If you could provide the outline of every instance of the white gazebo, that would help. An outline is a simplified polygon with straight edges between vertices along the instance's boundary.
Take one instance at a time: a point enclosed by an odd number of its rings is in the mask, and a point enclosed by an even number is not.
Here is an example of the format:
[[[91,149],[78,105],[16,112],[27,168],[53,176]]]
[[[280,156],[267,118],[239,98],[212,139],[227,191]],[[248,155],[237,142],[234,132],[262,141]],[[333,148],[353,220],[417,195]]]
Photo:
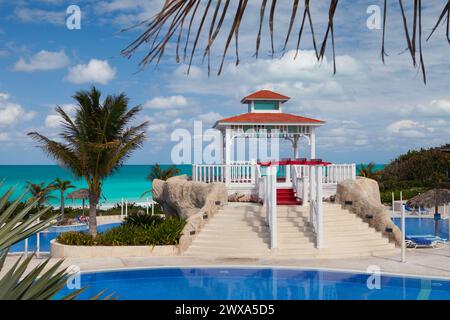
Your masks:
[[[237,192],[253,195],[255,201],[261,203],[266,209],[266,219],[270,228],[271,242],[271,247],[275,248],[277,244],[277,207],[285,205],[308,205],[310,212],[310,220],[317,238],[317,248],[323,247],[323,199],[336,193],[337,183],[349,179],[356,179],[356,164],[333,164],[316,158],[316,129],[324,125],[324,121],[283,112],[283,105],[291,98],[265,89],[254,93],[242,99],[242,103],[247,105],[247,113],[223,119],[216,122],[214,128],[220,131],[223,138],[221,164],[194,164],[192,172],[193,180],[205,182],[224,182],[230,195]],[[270,140],[278,143],[281,139],[291,141],[293,150],[293,158],[280,159],[279,154],[271,154],[268,159],[261,159],[258,152],[252,153],[250,149],[261,148],[260,140]],[[246,156],[244,160],[233,157],[235,147],[240,147],[238,139],[249,141],[248,146],[240,149],[242,159],[242,152]],[[303,157],[299,158],[300,149],[299,142],[303,137],[309,146],[309,152],[304,152]],[[263,143],[262,148],[267,150],[268,144]]]
[[[258,191],[258,179],[265,174],[263,163],[269,160],[273,163],[278,163],[277,188],[294,188],[298,179],[302,178],[309,173],[309,164],[322,164],[321,159],[316,159],[316,130],[325,124],[324,121],[283,112],[283,106],[290,98],[284,95],[267,90],[262,90],[251,94],[242,99],[242,103],[247,105],[247,113],[219,120],[215,123],[214,128],[221,131],[223,139],[222,164],[193,164],[193,179],[198,181],[211,182],[219,181],[225,182],[230,193],[239,192],[256,195]],[[248,150],[244,151],[247,156],[245,160],[233,158],[234,148],[239,138],[249,141],[247,149],[250,149],[256,145],[256,140],[273,139],[279,140],[287,140],[291,142],[293,159],[279,159],[279,154],[272,155],[267,159],[262,159]],[[337,182],[356,176],[355,164],[327,164],[324,168],[324,196],[334,194]],[[310,149],[300,150],[299,142],[303,137]],[[303,154],[299,160],[299,153]]]
[[[316,145],[315,132],[316,128],[323,126],[326,122],[319,120],[300,116],[283,112],[283,104],[291,98],[284,95],[267,90],[262,90],[249,95],[242,99],[242,103],[247,105],[248,109],[247,113],[227,118],[217,121],[214,127],[223,133],[224,143],[223,163],[228,164],[233,163],[232,152],[231,152],[235,139],[240,138],[265,137],[270,137],[283,138],[292,142],[293,149],[293,159],[299,158],[299,142],[300,138],[305,138],[309,146],[309,159],[315,159],[316,155]]]

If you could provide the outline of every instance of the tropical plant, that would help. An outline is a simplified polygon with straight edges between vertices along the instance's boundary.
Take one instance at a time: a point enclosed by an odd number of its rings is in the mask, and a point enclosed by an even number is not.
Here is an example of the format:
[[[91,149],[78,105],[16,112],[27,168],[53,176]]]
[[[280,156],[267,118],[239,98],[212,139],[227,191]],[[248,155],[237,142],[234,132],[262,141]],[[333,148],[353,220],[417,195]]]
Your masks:
[[[64,287],[69,276],[65,269],[58,271],[63,261],[59,261],[44,272],[44,268],[49,264],[49,259],[26,273],[33,256],[31,256],[22,261],[20,257],[9,270],[4,273],[0,280],[0,300],[24,300],[31,299],[35,300],[44,299],[51,299]],[[10,247],[16,243],[31,236],[32,235],[45,229],[56,216],[40,221],[42,217],[50,208],[46,208],[31,216],[27,215],[38,203],[40,199],[36,199],[21,210],[17,209],[25,195],[25,193],[12,202],[8,201],[15,190],[11,187],[0,199],[0,273],[4,267],[7,255]],[[82,288],[65,297],[65,299],[72,299],[82,292]]]
[[[233,39],[235,39],[236,66],[239,62],[239,32],[242,21],[257,22],[253,29],[258,31],[256,37],[256,49],[255,56],[258,57],[261,41],[263,26],[268,6],[268,0],[261,0],[259,19],[252,19],[250,10],[254,10],[253,3],[246,0],[233,1],[227,0],[208,1],[194,0],[165,0],[160,11],[152,17],[138,24],[139,28],[145,25],[144,31],[126,48],[121,53],[129,58],[143,46],[148,45],[147,53],[141,61],[141,65],[146,65],[155,61],[159,63],[165,53],[168,45],[172,47],[171,39],[176,38],[175,53],[176,61],[188,62],[188,74],[196,51],[199,39],[203,39],[202,32],[207,30],[203,59],[208,58],[208,73],[211,71],[210,62],[211,50],[220,32],[224,30],[226,34],[218,75],[221,74],[227,53]],[[282,53],[287,49],[291,33],[297,32],[296,46],[297,56],[306,22],[309,26],[317,60],[323,60],[327,44],[331,37],[332,58],[335,63],[334,17],[340,1],[336,0],[329,1],[326,24],[326,28],[322,42],[318,47],[312,20],[310,0],[304,0],[303,11],[298,31],[294,27],[294,23],[301,13],[301,7],[300,0],[293,0],[290,18],[286,36],[282,36]],[[408,50],[414,67],[418,66],[422,73],[425,84],[426,76],[422,48],[422,10],[425,4],[420,0],[415,0],[412,12],[412,25],[408,25],[407,13],[403,1],[399,0],[398,6],[400,21],[403,25]],[[270,4],[270,11],[268,21],[272,58],[275,54],[274,19],[277,9],[289,2],[272,0]],[[446,42],[450,42],[450,0],[448,0],[443,9],[437,21],[428,38],[432,35],[446,17]],[[381,47],[381,58],[384,64],[386,55],[385,40],[387,25],[387,10],[395,7],[384,0],[384,5]],[[183,59],[180,59],[180,49],[184,41]],[[225,19],[228,13],[232,17]],[[195,37],[190,36],[195,30]],[[337,66],[334,62],[334,73]]]
[[[65,180],[63,180],[59,178],[56,178],[53,183],[53,185],[54,189],[60,191],[60,204],[61,220],[64,220],[65,200],[65,191],[66,191],[71,188],[75,188],[76,187],[70,183],[72,182]]]
[[[31,195],[31,197],[27,201],[32,202],[37,201],[37,206],[40,207],[44,204],[48,204],[50,200],[55,199],[56,199],[56,197],[50,194],[54,189],[55,191],[53,184],[48,184],[47,186],[44,182],[37,184],[27,181],[27,185],[28,191]]]
[[[103,180],[120,168],[126,159],[130,156],[132,152],[141,147],[145,139],[145,129],[148,123],[144,122],[134,126],[130,124],[143,108],[139,105],[128,110],[129,98],[123,93],[116,95],[109,95],[101,102],[101,92],[93,86],[89,91],[79,91],[73,97],[77,104],[74,120],[60,107],[56,107],[56,112],[61,116],[63,126],[60,135],[62,142],[52,140],[37,132],[28,133],[47,154],[64,166],[69,168],[76,177],[84,178],[88,185],[89,193],[89,233],[95,237],[97,233],[97,223],[96,218],[97,208],[102,190]]]
[[[69,245],[100,246],[137,246],[172,245],[177,245],[182,234],[183,229],[187,221],[172,217],[166,219],[152,226],[148,225],[138,225],[126,223],[118,227],[113,228],[103,233],[99,233],[95,239],[90,235],[77,232],[68,232],[62,233],[58,236],[57,241],[62,244]]]
[[[180,173],[180,169],[175,166],[170,166],[165,169],[163,169],[160,165],[156,163],[156,164],[152,166],[152,168],[150,172],[147,176],[147,180],[152,181],[155,179],[164,180],[164,181],[170,178],[179,174]]]
[[[30,269],[30,263],[34,255],[29,256],[24,259],[18,258],[12,266],[7,271],[3,272],[10,247],[15,244],[47,228],[58,215],[53,215],[45,219],[42,218],[49,212],[50,207],[38,210],[36,214],[28,215],[36,208],[38,201],[30,202],[25,206],[21,206],[26,193],[23,194],[13,201],[8,201],[14,192],[14,188],[10,188],[0,198],[0,274],[4,273],[0,278],[0,300],[47,300],[52,299],[65,287],[70,276],[67,268],[62,268],[63,260],[58,261],[49,268],[50,258],[35,267]],[[61,298],[64,300],[76,299],[86,288],[81,288]],[[101,298],[105,291],[103,291],[90,299],[96,299]],[[108,299],[115,298],[113,293],[103,299]]]
[[[135,215],[130,215],[124,219],[124,223],[125,225],[144,226],[148,226],[152,227],[157,225],[163,222],[164,218],[158,215],[137,214],[133,214]]]
[[[362,164],[361,163],[358,169],[358,174],[359,176],[371,179],[377,180],[379,177],[380,170],[378,169],[377,171],[376,166],[376,164],[372,162],[371,161],[368,165]]]

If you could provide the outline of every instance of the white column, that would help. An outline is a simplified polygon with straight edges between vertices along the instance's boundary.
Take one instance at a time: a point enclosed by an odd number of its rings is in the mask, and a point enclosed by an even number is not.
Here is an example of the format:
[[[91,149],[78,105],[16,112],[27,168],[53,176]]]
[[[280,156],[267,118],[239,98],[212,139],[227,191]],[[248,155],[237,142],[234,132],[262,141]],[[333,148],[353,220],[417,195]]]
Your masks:
[[[311,128],[310,139],[310,159],[315,159],[316,157],[316,148],[315,143],[316,145],[315,129],[313,128]]]
[[[277,176],[277,167],[275,166],[271,166],[267,168],[270,169],[270,173],[269,177],[270,183],[270,197],[271,195],[270,203],[271,235],[271,249],[276,249],[277,247],[277,206],[276,182]]]
[[[322,182],[323,168],[322,166],[318,166],[316,170],[317,170],[316,183],[316,189],[317,217],[317,248],[323,248],[324,244],[323,225],[323,191]]]
[[[448,203],[447,206],[447,217],[449,218],[447,218],[449,226],[449,231],[450,229],[450,203]],[[449,240],[450,242],[450,239],[446,239]]]
[[[406,225],[405,220],[405,208],[403,204],[403,196],[401,191],[400,193],[401,213],[401,228],[402,234],[401,253],[401,262],[404,263],[406,262],[406,243],[405,238],[406,234],[405,225]]]
[[[229,185],[231,178],[231,166],[230,168],[231,160],[231,154],[232,140],[231,142],[232,136],[232,132],[231,128],[226,128],[225,133],[225,142],[224,140],[225,146],[225,162],[226,166],[225,173],[225,181],[226,185]]]

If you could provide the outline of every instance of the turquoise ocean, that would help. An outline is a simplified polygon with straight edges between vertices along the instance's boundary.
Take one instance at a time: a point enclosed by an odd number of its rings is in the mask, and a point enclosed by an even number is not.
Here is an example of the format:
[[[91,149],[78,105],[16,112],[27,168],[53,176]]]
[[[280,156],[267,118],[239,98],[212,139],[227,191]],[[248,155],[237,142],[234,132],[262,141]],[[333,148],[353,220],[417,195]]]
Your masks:
[[[122,198],[132,202],[145,202],[147,197],[151,198],[151,194],[141,197],[144,192],[151,189],[151,182],[146,179],[147,175],[152,170],[152,165],[125,165],[121,169],[104,181],[103,190],[103,197],[100,204],[109,205],[121,202]],[[0,181],[3,181],[3,185],[0,191],[0,195],[9,187],[15,187],[13,198],[17,197],[26,191],[26,182],[39,183],[43,182],[47,184],[52,182],[57,177],[62,179],[71,181],[77,188],[86,188],[87,184],[84,180],[76,179],[67,169],[54,165],[0,165]],[[191,165],[180,165],[179,168],[181,174],[191,175],[192,171]],[[51,205],[59,206],[59,193],[54,192],[56,199],[51,200]],[[66,200],[66,205],[81,205],[81,201]],[[383,169],[384,165],[376,165],[376,170]],[[67,194],[76,189],[70,189]],[[163,169],[169,166],[162,165]]]
[[[152,165],[125,165],[118,171],[108,178],[104,183],[102,204],[112,204],[119,203],[122,198],[126,199],[130,202],[144,202],[148,196],[150,199],[152,194],[141,197],[144,192],[151,189],[151,182],[145,179],[152,168]],[[0,191],[0,195],[10,187],[15,187],[14,198],[19,196],[25,191],[27,181],[34,183],[51,183],[54,179],[58,177],[62,179],[71,181],[77,188],[86,188],[87,184],[84,180],[76,179],[67,169],[54,165],[0,165],[0,181],[3,181],[3,185]],[[180,169],[181,174],[186,174],[191,175],[191,165],[176,166]],[[81,205],[81,201],[66,200],[66,205]],[[51,205],[59,205],[59,193],[54,192],[57,199],[51,201]],[[70,189],[65,193],[67,194],[77,189]],[[168,167],[163,165],[162,168]]]

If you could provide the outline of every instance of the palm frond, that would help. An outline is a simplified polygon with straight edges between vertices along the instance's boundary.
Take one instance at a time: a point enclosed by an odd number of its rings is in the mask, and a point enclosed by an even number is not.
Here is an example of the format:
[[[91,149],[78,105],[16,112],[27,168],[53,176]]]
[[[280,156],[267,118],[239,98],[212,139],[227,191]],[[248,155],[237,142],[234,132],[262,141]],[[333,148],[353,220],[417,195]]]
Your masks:
[[[189,60],[188,67],[188,74],[194,58],[203,27],[209,18],[210,24],[207,44],[203,52],[203,60],[208,55],[208,75],[210,72],[210,56],[212,46],[220,30],[227,29],[227,36],[221,55],[220,62],[217,74],[221,74],[226,56],[233,37],[234,36],[236,43],[236,64],[239,64],[239,33],[240,25],[244,18],[244,14],[247,9],[248,0],[239,0],[231,22],[228,26],[224,23],[227,12],[232,10],[230,0],[226,0],[220,13],[222,0],[215,0],[215,10],[209,10],[214,5],[211,0],[205,1],[205,10],[199,10],[201,0],[171,0],[165,2],[163,8],[155,15],[145,22],[146,28],[129,46],[122,50],[122,54],[129,58],[135,54],[140,47],[150,44],[149,53],[142,58],[140,65],[145,66],[151,63],[157,58],[158,65],[170,40],[176,35],[177,39],[176,52],[176,62],[180,63],[179,50],[181,40],[185,38],[184,53],[184,61]],[[422,38],[422,0],[414,0],[413,20],[411,30],[408,25],[403,0],[398,1],[407,47],[413,61],[413,66],[418,67],[422,73],[424,83],[426,83],[426,75],[421,42]],[[310,7],[310,0],[304,0],[303,16],[297,39],[295,59],[298,54],[306,20],[308,20],[311,32],[314,49],[318,59],[324,59],[327,43],[331,40],[333,65],[333,72],[336,73],[334,23],[339,0],[330,0],[328,11],[328,20],[325,35],[319,47],[316,42]],[[275,0],[271,0],[268,21],[270,42],[272,57],[275,52],[274,17],[278,7],[282,5]],[[259,55],[263,25],[265,20],[267,0],[261,0],[256,39],[256,59]],[[284,40],[283,54],[287,48],[296,17],[299,13],[299,0],[292,0],[291,16]],[[450,0],[448,0],[428,38],[430,38],[441,23],[447,16],[446,34],[450,44]],[[381,48],[381,59],[384,64],[386,55],[385,41],[387,25],[387,0],[385,0],[383,15],[383,32]],[[192,30],[196,30],[192,50],[188,53]],[[184,24],[189,19],[189,26],[185,29]],[[416,59],[417,49],[420,56]],[[194,18],[200,14],[199,20]],[[142,22],[136,26],[143,26]],[[216,20],[220,16],[219,22]]]

